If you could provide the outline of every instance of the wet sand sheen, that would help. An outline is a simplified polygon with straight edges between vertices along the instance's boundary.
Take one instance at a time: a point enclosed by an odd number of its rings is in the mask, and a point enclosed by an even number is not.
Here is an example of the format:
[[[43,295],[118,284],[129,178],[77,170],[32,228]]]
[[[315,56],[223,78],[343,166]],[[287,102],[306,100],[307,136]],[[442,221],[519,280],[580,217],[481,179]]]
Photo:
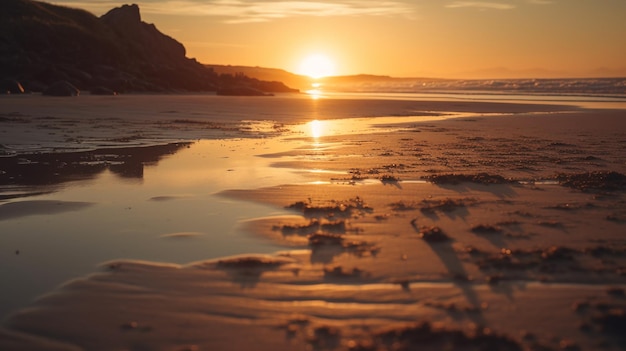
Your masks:
[[[625,346],[620,327],[624,322],[626,280],[623,231],[626,225],[626,155],[623,148],[626,137],[626,119],[623,111],[570,111],[526,114],[521,106],[499,106],[517,110],[517,115],[491,117],[482,115],[439,121],[417,121],[391,126],[387,120],[382,133],[317,134],[312,136],[283,125],[277,150],[264,141],[245,149],[223,140],[232,157],[249,153],[244,163],[258,158],[263,171],[254,172],[255,164],[230,164],[223,167],[219,198],[256,202],[270,207],[256,219],[248,217],[245,223],[249,235],[290,249],[270,255],[247,254],[178,265],[129,260],[107,262],[100,273],[68,283],[6,321],[0,344],[34,349],[113,348],[256,350],[297,349],[344,350],[429,349],[595,349],[619,350]],[[198,197],[196,192],[172,188],[171,195],[156,192],[142,197],[151,203],[189,206],[187,195]],[[178,240],[160,240],[171,245],[216,235],[214,231],[176,229],[151,234],[194,237]],[[205,177],[206,169],[175,178],[195,182],[219,181]]]

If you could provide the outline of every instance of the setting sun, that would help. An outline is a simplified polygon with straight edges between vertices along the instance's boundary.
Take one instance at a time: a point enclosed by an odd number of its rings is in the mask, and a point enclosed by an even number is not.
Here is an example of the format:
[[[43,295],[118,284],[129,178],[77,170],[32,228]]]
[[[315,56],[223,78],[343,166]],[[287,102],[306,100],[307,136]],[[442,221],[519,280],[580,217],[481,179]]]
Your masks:
[[[299,66],[298,73],[317,79],[323,77],[333,75],[335,72],[335,65],[333,61],[325,55],[319,54],[315,54],[307,57],[301,62]]]

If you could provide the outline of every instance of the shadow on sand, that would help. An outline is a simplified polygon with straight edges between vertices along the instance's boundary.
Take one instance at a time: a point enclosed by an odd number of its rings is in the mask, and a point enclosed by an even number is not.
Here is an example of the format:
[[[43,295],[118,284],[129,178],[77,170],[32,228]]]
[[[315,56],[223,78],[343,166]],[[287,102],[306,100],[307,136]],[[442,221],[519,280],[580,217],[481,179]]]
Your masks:
[[[452,246],[452,239],[442,240],[427,242],[428,246],[445,266],[452,281],[462,292],[469,304],[475,307],[475,313],[468,314],[468,318],[479,325],[485,325],[485,320],[480,308],[482,303],[474,290],[467,273],[460,259]],[[411,224],[416,232],[421,233],[421,230],[413,223]]]

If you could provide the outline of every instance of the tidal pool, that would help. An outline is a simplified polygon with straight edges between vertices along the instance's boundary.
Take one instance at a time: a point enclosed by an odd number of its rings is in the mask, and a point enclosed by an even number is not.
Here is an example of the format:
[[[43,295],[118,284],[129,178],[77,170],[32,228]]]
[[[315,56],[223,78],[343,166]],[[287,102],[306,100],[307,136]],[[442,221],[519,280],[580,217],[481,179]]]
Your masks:
[[[110,150],[98,156],[76,153],[84,159],[69,160],[67,155],[49,155],[45,158],[23,157],[21,171],[12,175],[23,182],[19,185],[11,184],[0,187],[0,195],[5,201],[0,203],[0,276],[3,287],[0,297],[0,316],[26,305],[39,295],[72,278],[93,272],[95,267],[105,261],[124,258],[185,264],[194,261],[245,253],[268,253],[282,249],[274,244],[244,233],[237,223],[252,218],[282,213],[286,210],[221,197],[215,193],[225,189],[267,186],[296,181],[299,175],[288,170],[268,167],[268,161],[253,155],[287,146],[276,140],[250,139],[232,140],[205,140],[157,149],[148,157],[137,156],[137,150]],[[148,149],[138,150],[146,154]],[[62,156],[63,162],[55,159]]]

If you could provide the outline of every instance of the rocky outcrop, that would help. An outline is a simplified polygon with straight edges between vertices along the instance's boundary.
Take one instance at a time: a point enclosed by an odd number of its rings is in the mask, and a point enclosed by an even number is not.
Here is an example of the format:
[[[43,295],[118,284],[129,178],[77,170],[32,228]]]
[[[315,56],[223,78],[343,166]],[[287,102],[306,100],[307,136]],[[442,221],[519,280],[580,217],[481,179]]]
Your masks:
[[[66,81],[59,81],[54,83],[49,86],[43,91],[43,95],[52,96],[79,96],[80,90],[70,83]]]
[[[21,94],[25,91],[21,83],[13,79],[5,79],[1,81],[0,82],[0,92],[10,94]]]
[[[42,91],[51,84],[58,81],[66,81],[81,90],[91,90],[99,86],[117,92],[161,92],[216,91],[218,87],[250,85],[265,92],[279,92],[294,91],[282,84],[261,84],[256,80],[241,75],[223,78],[211,69],[186,56],[186,50],[181,43],[159,31],[155,25],[142,22],[138,5],[125,5],[111,10],[99,18],[86,11],[30,0],[1,0],[0,5],[0,77],[21,82],[25,90]]]
[[[135,4],[131,5],[124,5],[118,8],[114,8],[101,17],[102,22],[108,25],[124,42],[124,46],[130,48],[134,51],[132,55],[161,62],[179,61],[185,60],[186,51],[183,45],[174,39],[160,32],[154,24],[149,24],[141,21],[140,11],[138,5]]]

